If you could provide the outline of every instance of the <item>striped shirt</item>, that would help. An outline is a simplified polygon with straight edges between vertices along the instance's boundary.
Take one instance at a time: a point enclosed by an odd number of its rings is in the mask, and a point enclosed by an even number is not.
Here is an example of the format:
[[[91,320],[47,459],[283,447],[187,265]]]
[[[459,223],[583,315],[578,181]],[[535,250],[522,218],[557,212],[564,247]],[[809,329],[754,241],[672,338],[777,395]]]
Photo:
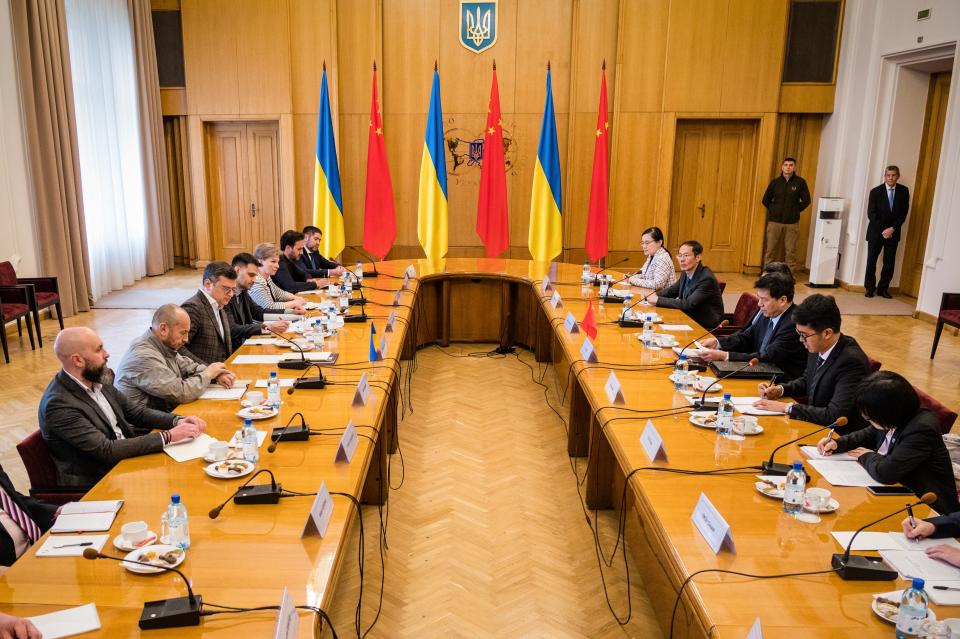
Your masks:
[[[251,300],[265,310],[285,310],[284,303],[295,298],[295,296],[285,291],[275,284],[272,279],[261,274],[258,274],[248,293]]]
[[[665,248],[661,247],[654,255],[650,256],[641,271],[630,277],[629,283],[634,286],[656,290],[660,290],[671,285],[676,281],[676,277],[671,256]]]

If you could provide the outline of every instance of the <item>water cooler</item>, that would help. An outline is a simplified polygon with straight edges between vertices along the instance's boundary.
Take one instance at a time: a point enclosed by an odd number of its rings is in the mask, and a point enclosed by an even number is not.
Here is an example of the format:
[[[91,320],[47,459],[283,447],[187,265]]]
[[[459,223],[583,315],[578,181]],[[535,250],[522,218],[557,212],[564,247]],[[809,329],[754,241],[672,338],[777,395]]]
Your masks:
[[[843,198],[827,197],[819,197],[818,203],[812,255],[811,259],[809,285],[813,287],[835,287],[835,276],[839,266],[840,247],[842,224]]]

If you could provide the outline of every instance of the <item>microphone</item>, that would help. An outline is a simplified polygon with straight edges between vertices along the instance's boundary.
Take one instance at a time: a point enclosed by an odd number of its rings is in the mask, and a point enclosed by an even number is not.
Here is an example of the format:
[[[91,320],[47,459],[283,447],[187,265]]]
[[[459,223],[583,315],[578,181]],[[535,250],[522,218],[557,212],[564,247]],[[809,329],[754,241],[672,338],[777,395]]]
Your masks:
[[[610,295],[608,291],[608,295],[602,296],[602,300],[605,302],[617,302],[622,303],[623,298],[618,297]],[[608,290],[616,285],[628,280],[632,276],[628,274],[619,280],[609,283]]]
[[[845,426],[848,422],[848,418],[844,416],[840,416],[831,424],[819,428],[778,446],[772,451],[768,460],[762,463],[761,469],[765,475],[784,476],[792,469],[792,465],[776,463],[773,462],[773,458],[778,451],[788,445],[798,442],[824,430]]]
[[[715,331],[728,325],[729,324],[729,320],[724,319],[715,327],[707,331],[703,334],[695,338],[685,345],[680,351],[681,354],[690,346],[697,342],[699,340],[709,335]]]
[[[194,594],[189,580],[181,571],[173,567],[160,566],[150,563],[126,559],[103,554],[93,548],[84,548],[83,558],[93,560],[102,558],[160,569],[178,574],[184,580],[189,596],[177,598],[144,602],[143,610],[139,622],[139,627],[144,630],[170,628],[199,625],[202,606],[202,596]]]
[[[267,325],[264,325],[267,331],[284,340],[290,343],[293,347],[294,352],[298,352],[300,356],[300,361],[294,360],[282,360],[277,363],[277,368],[282,369],[303,370],[309,368],[311,363],[306,360],[303,349],[292,340],[281,333],[274,330]]]
[[[593,285],[598,287],[600,284],[599,275],[605,271],[620,265],[629,261],[630,257],[629,256],[613,264],[604,267],[599,270],[594,274]]]
[[[273,473],[267,469],[261,469],[248,478],[241,486],[222,503],[209,511],[208,516],[212,519],[216,519],[227,504],[232,500],[238,505],[263,504],[278,504],[281,492],[281,485],[276,483]],[[249,485],[252,480],[263,473],[269,474],[271,479],[271,485]]]
[[[377,260],[373,255],[360,246],[349,246],[346,248],[350,248],[360,253],[371,261],[373,267],[373,271],[363,271],[363,277],[377,277],[380,275],[377,269],[376,264]]]
[[[344,270],[357,281],[360,299],[355,302],[361,306],[361,313],[358,315],[351,315],[344,313],[343,320],[346,323],[361,323],[366,322],[368,318],[365,311],[365,307],[367,303],[363,290],[362,284],[356,274],[349,270]],[[350,305],[354,305],[355,300],[350,300]]]
[[[319,389],[323,389],[329,382],[323,377],[323,373],[319,363],[315,362],[308,362],[308,367],[299,377],[295,379],[292,386],[287,389],[287,394],[291,396],[296,388],[302,388],[306,390]],[[316,367],[318,370],[318,375],[313,377],[304,377],[311,367]]]
[[[706,395],[710,389],[721,381],[733,376],[747,368],[757,365],[759,362],[759,358],[753,358],[747,362],[747,363],[735,370],[717,379],[705,388],[699,401],[694,404],[694,405],[699,411],[708,406],[707,405]],[[711,402],[709,407],[712,408],[716,406],[716,402],[712,401]]]
[[[635,302],[621,312],[621,314],[618,323],[620,327],[643,327],[643,321],[637,320],[627,319],[627,315],[633,308],[646,300],[652,294],[660,292],[665,289],[660,289],[651,291],[636,302]]]
[[[865,525],[858,529],[851,538],[844,552],[832,554],[831,565],[843,580],[872,581],[892,580],[897,578],[898,572],[889,566],[882,558],[859,555],[851,555],[853,543],[858,534],[865,529],[891,517],[921,504],[931,505],[937,501],[936,493],[928,492],[923,494],[919,500]]]
[[[361,280],[353,271],[347,269],[344,271],[344,275],[348,274],[353,278],[356,283],[356,287],[360,295],[360,299],[355,299],[351,298],[348,303],[350,306],[357,305],[365,306],[367,302],[363,292],[363,284]]]
[[[284,427],[273,429],[271,436],[271,443],[268,447],[268,452],[272,454],[276,449],[279,442],[284,440],[295,441],[307,441],[310,434],[310,430],[302,413],[297,411],[288,421]],[[298,426],[289,426],[293,419],[299,415],[301,424]],[[293,390],[289,389],[288,393]]]

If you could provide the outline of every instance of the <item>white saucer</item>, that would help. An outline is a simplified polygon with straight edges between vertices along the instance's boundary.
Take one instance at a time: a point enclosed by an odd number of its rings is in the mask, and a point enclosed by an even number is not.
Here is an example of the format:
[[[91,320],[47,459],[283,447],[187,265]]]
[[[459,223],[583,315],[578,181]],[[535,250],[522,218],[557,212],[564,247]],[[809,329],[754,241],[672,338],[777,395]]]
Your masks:
[[[168,568],[172,568],[181,565],[185,559],[185,552],[174,546],[163,544],[156,544],[147,546],[134,550],[126,555],[123,559],[128,560],[140,561],[141,554],[151,552],[157,555],[173,551],[179,553],[179,558],[172,564],[163,563],[162,565]],[[142,574],[153,574],[165,572],[159,565],[155,566],[146,566],[139,564],[128,563],[124,560],[120,566],[131,572]]]
[[[828,502],[827,506],[824,508],[816,510],[810,508],[807,504],[806,498],[804,501],[804,510],[808,512],[815,513],[820,513],[822,514],[835,512],[839,507],[839,502],[835,499],[831,497]]]
[[[113,544],[115,548],[122,551],[129,552],[137,549],[138,545],[132,543],[127,541],[122,533],[114,537]],[[158,539],[158,535],[152,531],[148,531],[146,539],[141,544],[141,546],[147,546],[155,543]]]
[[[781,500],[783,499],[783,489],[778,489],[761,481],[756,481],[755,486],[756,490],[766,497]]]
[[[273,408],[265,409],[265,407],[259,406],[257,407],[251,407],[245,408],[237,412],[236,415],[244,419],[258,420],[274,418],[279,413],[279,409]],[[257,408],[264,408],[264,410],[253,410]]]

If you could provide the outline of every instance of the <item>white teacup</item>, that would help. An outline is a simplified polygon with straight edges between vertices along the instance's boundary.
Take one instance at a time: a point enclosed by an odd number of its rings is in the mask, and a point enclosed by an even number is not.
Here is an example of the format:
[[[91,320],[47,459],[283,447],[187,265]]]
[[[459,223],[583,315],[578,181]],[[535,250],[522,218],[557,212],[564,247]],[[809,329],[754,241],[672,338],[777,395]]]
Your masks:
[[[149,530],[147,523],[142,521],[136,521],[124,524],[121,528],[121,534],[126,541],[131,544],[136,544],[143,541],[148,538]]]
[[[250,404],[257,405],[261,404],[264,400],[264,396],[263,392],[251,390],[246,393],[246,399]]]
[[[221,461],[226,460],[228,454],[229,446],[227,442],[220,441],[216,441],[209,444],[208,453],[209,457],[216,461]]]
[[[816,512],[821,511],[828,507],[832,493],[828,489],[814,487],[806,490],[804,494],[804,498],[810,510]]]
[[[708,376],[698,376],[696,383],[696,390],[701,391],[701,392],[705,390],[712,384],[717,381],[717,378]]]
[[[757,432],[759,426],[757,418],[753,416],[744,415],[738,417],[735,421],[735,429],[744,434],[753,434]]]
[[[311,341],[304,338],[298,338],[293,340],[293,343],[297,346],[292,350],[307,350],[311,349],[313,345]]]
[[[668,334],[658,334],[657,338],[661,346],[666,347],[671,347],[677,344],[677,341],[675,336]]]
[[[950,635],[951,639],[960,639],[960,618],[948,618],[942,620],[947,626],[950,630]]]

